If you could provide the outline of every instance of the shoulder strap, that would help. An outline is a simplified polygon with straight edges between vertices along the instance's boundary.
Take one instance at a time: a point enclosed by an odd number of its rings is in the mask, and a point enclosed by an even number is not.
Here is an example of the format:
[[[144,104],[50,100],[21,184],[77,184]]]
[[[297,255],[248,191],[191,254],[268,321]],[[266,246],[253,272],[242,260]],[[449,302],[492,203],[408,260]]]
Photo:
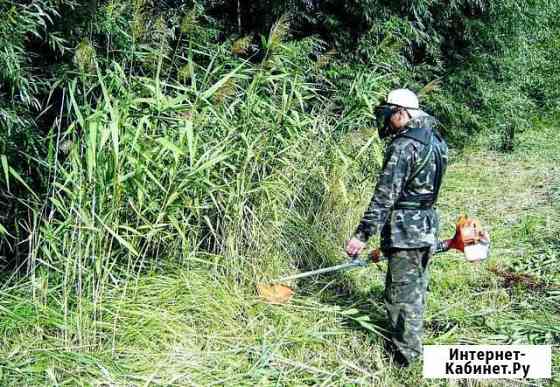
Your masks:
[[[433,152],[434,144],[434,131],[430,129],[418,128],[411,128],[397,137],[406,137],[414,140],[419,142],[424,145],[425,145],[425,149],[420,159],[418,160],[410,178],[408,180],[406,185],[413,181],[426,165],[430,159]]]
[[[394,137],[393,141],[401,137],[409,138],[421,143],[426,146],[424,153],[418,162],[406,184],[407,185],[419,174],[431,157],[433,145],[433,140],[432,138],[435,130],[418,127],[410,128]]]
[[[442,139],[438,132],[434,132],[434,141],[432,141],[434,151],[436,167],[436,172],[434,180],[434,203],[436,202],[438,197],[442,181],[444,171],[443,160],[441,152],[440,144],[435,144],[435,140],[437,137],[437,141],[441,143]]]
[[[434,156],[434,160],[436,164],[436,169],[433,182],[434,186],[434,192],[430,194],[422,194],[411,196],[402,196],[396,208],[410,209],[425,208],[431,207],[437,200],[442,181],[443,173],[443,161],[439,142],[441,142],[441,136],[434,130],[423,130],[423,132],[428,132],[430,136],[422,156],[417,162],[415,167],[411,175],[407,181],[404,189],[406,190],[410,184],[426,166],[426,165],[431,159],[432,153]]]

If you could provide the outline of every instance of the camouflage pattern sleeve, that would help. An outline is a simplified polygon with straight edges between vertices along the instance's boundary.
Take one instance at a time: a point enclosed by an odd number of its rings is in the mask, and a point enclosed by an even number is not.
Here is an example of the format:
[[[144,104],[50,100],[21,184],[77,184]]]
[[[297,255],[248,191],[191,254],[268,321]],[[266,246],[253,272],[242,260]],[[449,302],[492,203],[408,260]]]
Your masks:
[[[413,164],[412,156],[413,152],[406,147],[400,146],[399,141],[395,141],[389,145],[386,151],[383,169],[379,176],[374,193],[369,205],[362,218],[354,236],[363,242],[366,242],[373,235],[379,234],[388,217],[391,210],[398,199],[411,173]]]

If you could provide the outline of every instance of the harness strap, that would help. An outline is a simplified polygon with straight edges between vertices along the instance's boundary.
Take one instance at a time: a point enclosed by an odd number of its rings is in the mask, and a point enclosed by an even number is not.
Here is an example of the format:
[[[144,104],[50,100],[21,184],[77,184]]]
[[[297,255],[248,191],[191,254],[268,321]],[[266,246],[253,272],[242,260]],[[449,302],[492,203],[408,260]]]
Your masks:
[[[433,153],[436,166],[436,171],[433,182],[434,186],[434,193],[425,194],[402,195],[395,205],[393,209],[431,209],[437,200],[442,181],[443,173],[443,162],[440,148],[435,142],[442,139],[435,130],[430,131],[419,128],[413,128],[401,135],[413,139],[426,145],[426,149],[406,183],[403,191],[406,191],[413,180],[425,169]]]
[[[436,170],[434,181],[434,191],[433,195],[434,199],[434,203],[436,202],[439,195],[439,192],[442,184],[443,170],[443,161],[440,147],[436,145],[436,149],[434,153],[435,156]]]

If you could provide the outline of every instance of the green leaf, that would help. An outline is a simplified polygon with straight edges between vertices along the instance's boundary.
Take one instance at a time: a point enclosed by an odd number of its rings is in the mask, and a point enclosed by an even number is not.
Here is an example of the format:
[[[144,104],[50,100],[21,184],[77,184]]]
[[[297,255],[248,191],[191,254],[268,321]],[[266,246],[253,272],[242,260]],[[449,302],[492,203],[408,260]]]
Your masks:
[[[358,309],[352,308],[341,312],[341,314],[346,316],[355,315],[361,312]]]
[[[139,254],[133,246],[123,238],[120,236],[110,228],[107,225],[103,224],[103,225],[108,232],[122,245],[130,252],[135,256],[139,256]]]
[[[18,172],[13,169],[14,168],[9,167],[9,171],[11,175],[27,189],[37,200],[38,198],[38,197],[36,193],[32,190],[18,173]]]
[[[15,237],[9,233],[5,227],[1,224],[0,225],[0,235],[7,235],[13,238]]]
[[[378,331],[376,327],[371,323],[358,320],[357,320],[362,327],[368,330],[373,332],[378,333]]]
[[[92,181],[93,177],[93,173],[95,169],[96,165],[97,141],[97,132],[98,126],[97,121],[89,124],[88,143],[86,153],[87,172],[89,181]]]
[[[2,167],[5,175],[5,179],[7,187],[7,191],[9,192],[10,191],[9,182],[9,168],[7,159],[6,155],[1,155],[0,159],[1,161]]]
[[[156,141],[165,148],[171,151],[174,155],[176,157],[180,155],[184,155],[184,152],[167,138],[165,137],[161,137],[156,140]]]
[[[210,97],[236,74],[245,64],[246,63],[243,63],[227,74],[208,89],[201,95],[202,98],[207,99]]]

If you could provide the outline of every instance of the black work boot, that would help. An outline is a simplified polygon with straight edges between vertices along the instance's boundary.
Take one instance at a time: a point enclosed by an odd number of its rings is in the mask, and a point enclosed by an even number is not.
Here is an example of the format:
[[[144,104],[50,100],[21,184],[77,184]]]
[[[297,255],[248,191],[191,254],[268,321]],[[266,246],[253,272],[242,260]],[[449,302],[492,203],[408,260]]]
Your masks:
[[[393,342],[386,339],[384,343],[384,348],[387,353],[397,368],[404,368],[409,367],[410,363],[402,353],[401,353]]]

